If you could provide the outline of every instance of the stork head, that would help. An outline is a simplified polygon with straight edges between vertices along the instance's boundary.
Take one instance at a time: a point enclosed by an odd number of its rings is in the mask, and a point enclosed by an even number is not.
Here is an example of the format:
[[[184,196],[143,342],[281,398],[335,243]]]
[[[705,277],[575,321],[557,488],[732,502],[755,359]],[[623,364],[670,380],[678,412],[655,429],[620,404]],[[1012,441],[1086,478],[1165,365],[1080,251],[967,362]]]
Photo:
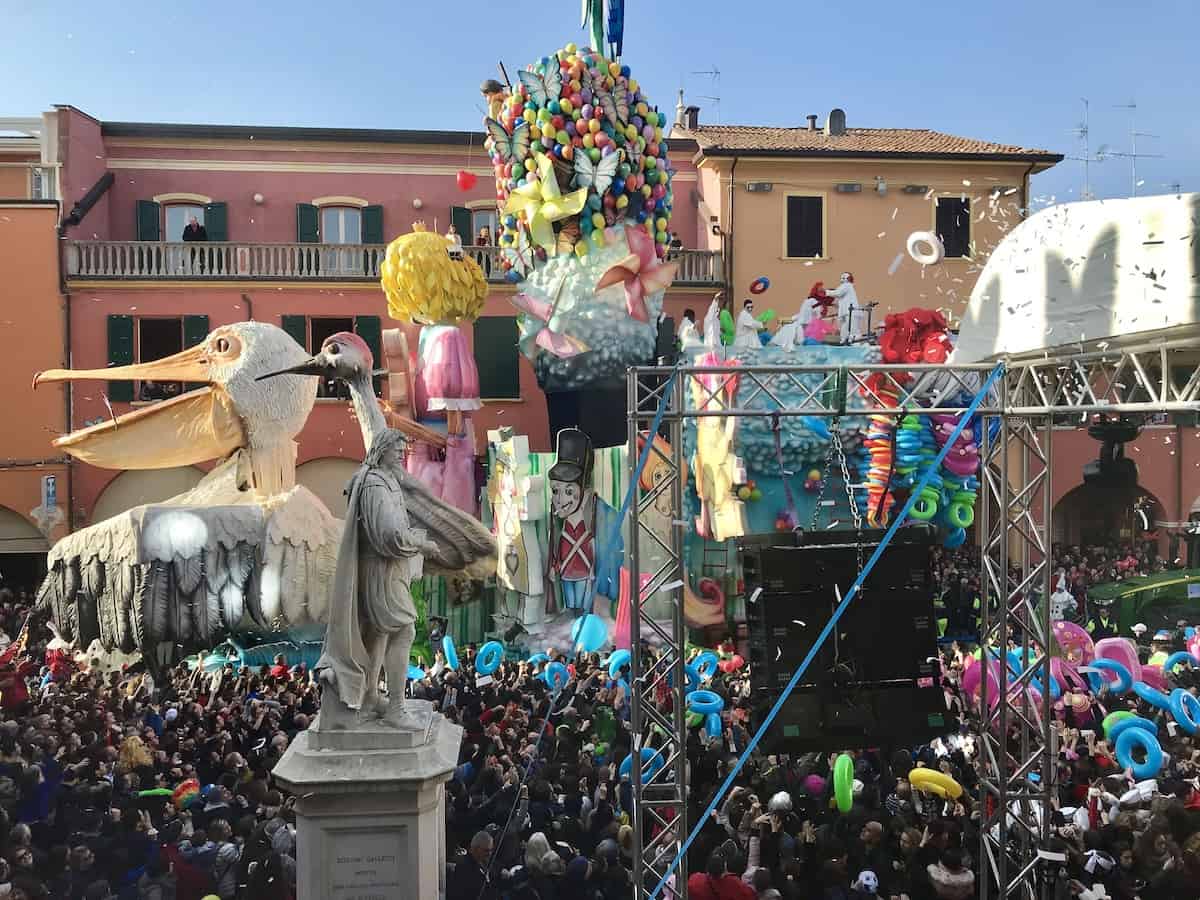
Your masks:
[[[37,374],[33,386],[46,382],[91,379],[199,383],[203,386],[58,438],[53,444],[76,458],[105,468],[146,469],[189,465],[225,456],[241,447],[266,447],[291,441],[301,430],[315,402],[317,383],[309,380],[302,385],[260,380],[261,375],[303,362],[306,353],[286,332],[269,323],[241,322],[215,328],[202,343],[166,358],[138,364],[91,370],[51,370]]]
[[[325,379],[335,379],[349,383],[363,376],[371,377],[374,361],[372,351],[361,337],[349,332],[339,332],[328,337],[323,343],[318,353],[307,360],[291,367],[264,373],[257,376],[260,381],[284,374],[315,375]]]

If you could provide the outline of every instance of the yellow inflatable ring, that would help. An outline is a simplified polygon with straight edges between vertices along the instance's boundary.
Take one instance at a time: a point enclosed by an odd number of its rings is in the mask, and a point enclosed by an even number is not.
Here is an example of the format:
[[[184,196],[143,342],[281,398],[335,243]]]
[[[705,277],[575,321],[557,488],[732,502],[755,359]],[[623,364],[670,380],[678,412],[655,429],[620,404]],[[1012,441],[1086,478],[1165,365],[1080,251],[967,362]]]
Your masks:
[[[944,799],[957,799],[962,795],[963,790],[960,784],[951,777],[940,771],[927,768],[918,768],[910,771],[908,779],[914,789],[934,794]]]

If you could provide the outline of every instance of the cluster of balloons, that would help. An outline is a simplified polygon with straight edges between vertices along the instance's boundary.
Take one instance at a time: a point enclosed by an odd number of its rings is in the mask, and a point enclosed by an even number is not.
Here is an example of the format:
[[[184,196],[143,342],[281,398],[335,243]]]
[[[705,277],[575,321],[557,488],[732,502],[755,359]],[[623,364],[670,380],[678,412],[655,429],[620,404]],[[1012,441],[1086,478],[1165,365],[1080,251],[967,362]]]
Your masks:
[[[938,470],[933,473],[909,514],[910,518],[924,522],[936,521],[942,527],[944,544],[951,549],[961,546],[966,540],[966,531],[974,522],[978,485],[977,475],[980,462],[978,447],[974,442],[974,430],[968,427],[963,430]],[[894,486],[915,487],[957,425],[959,417],[949,414],[938,414],[927,417],[905,416],[896,434],[895,474],[892,481]]]
[[[491,155],[500,205],[507,210],[511,196],[549,176],[558,182],[541,190],[543,200],[557,210],[548,217],[559,224],[557,247],[533,246],[530,251],[540,260],[569,244],[579,257],[618,239],[613,227],[620,223],[642,226],[654,239],[657,256],[666,257],[673,195],[664,131],[668,118],[649,103],[627,66],[607,59],[600,53],[571,43],[520,73],[520,80],[499,103],[497,119],[488,119],[489,136],[485,145]],[[519,250],[531,225],[525,211],[506,212],[500,224],[500,247]],[[516,260],[506,254],[504,265],[512,281],[521,280]],[[587,191],[580,211],[565,193],[571,189]]]
[[[753,479],[751,479],[737,488],[737,495],[740,500],[745,501],[757,501],[762,499],[762,492]]]

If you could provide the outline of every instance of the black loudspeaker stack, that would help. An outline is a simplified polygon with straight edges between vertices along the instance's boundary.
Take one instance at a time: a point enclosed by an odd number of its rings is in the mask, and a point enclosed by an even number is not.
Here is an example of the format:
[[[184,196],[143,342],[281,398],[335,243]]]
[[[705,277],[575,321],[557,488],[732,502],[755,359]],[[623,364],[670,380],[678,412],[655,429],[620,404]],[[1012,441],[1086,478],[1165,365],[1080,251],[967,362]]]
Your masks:
[[[763,742],[773,752],[912,746],[953,730],[957,725],[948,714],[941,686],[929,551],[936,536],[931,528],[922,526],[900,529],[781,710]],[[881,541],[884,531],[869,530],[861,533],[833,532],[747,536],[739,547],[745,583],[755,723],[767,713],[814,644],[839,602],[857,578],[860,553],[864,564]]]

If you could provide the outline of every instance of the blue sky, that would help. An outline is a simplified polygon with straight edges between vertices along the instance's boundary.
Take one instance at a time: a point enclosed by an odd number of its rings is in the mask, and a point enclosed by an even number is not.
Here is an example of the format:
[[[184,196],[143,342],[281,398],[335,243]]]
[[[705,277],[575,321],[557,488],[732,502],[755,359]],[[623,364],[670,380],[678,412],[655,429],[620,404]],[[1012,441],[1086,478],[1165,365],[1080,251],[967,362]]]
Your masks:
[[[1190,0],[1019,0],[799,3],[794,0],[627,0],[625,60],[661,107],[673,109],[680,85],[708,122],[803,125],[805,115],[843,106],[850,126],[921,127],[1080,155],[1080,141],[1070,133],[1082,118],[1081,96],[1090,98],[1092,145],[1129,150],[1129,113],[1113,106],[1137,100],[1137,128],[1160,136],[1141,139],[1139,149],[1165,158],[1139,160],[1140,193],[1164,193],[1177,181],[1185,191],[1200,191],[1200,118],[1196,117],[1198,5]],[[583,42],[578,1],[414,3],[407,0],[204,2],[193,4],[51,2],[47,0],[0,0],[6,51],[0,55],[0,115],[32,115],[54,103],[71,103],[102,119],[399,128],[472,128],[479,124],[478,84],[502,58],[511,71],[571,40]],[[1077,200],[1082,184],[1081,163],[1067,161],[1035,181],[1035,195]],[[1112,158],[1092,168],[1093,188],[1100,197],[1127,196],[1131,188],[1129,160]],[[694,71],[720,69],[719,81]],[[719,109],[699,95],[720,96]]]

